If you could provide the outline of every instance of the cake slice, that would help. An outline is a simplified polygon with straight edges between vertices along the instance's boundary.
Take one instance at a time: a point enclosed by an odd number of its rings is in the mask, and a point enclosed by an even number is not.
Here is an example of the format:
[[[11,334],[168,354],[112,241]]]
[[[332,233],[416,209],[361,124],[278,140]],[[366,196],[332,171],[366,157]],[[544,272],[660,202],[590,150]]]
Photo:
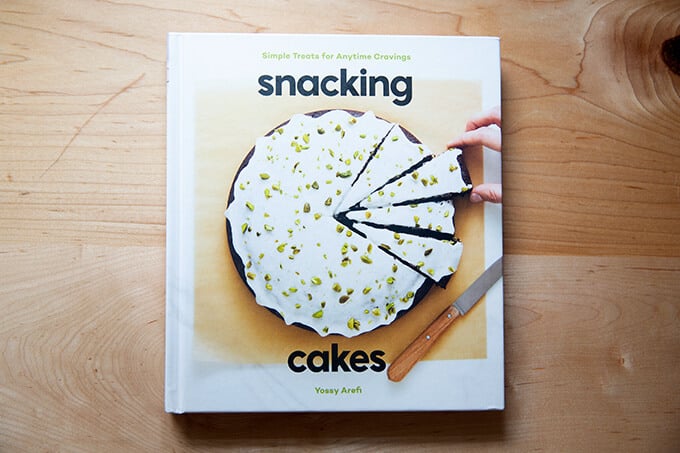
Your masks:
[[[375,243],[383,250],[405,263],[426,277],[432,280],[439,286],[444,287],[450,277],[457,269],[462,254],[463,246],[461,242],[452,236],[448,239],[441,239],[391,231],[384,228],[379,228],[363,223],[354,223],[353,228]]]
[[[406,204],[449,199],[453,196],[470,190],[472,186],[467,175],[462,169],[462,151],[458,149],[451,149],[432,158],[424,158],[420,164],[413,167],[399,177],[388,182],[371,193],[357,204],[359,208],[373,208],[392,205]]]
[[[377,146],[363,169],[354,181],[349,191],[340,204],[336,212],[347,211],[374,191],[394,179],[395,175],[400,175],[420,162],[424,157],[433,154],[430,150],[400,126],[395,125]]]
[[[390,229],[394,231],[408,232],[435,237],[450,237],[456,232],[453,219],[455,210],[453,203],[449,200],[442,201],[432,201],[415,204],[392,206],[387,206],[349,211],[344,215],[350,222],[359,222]]]

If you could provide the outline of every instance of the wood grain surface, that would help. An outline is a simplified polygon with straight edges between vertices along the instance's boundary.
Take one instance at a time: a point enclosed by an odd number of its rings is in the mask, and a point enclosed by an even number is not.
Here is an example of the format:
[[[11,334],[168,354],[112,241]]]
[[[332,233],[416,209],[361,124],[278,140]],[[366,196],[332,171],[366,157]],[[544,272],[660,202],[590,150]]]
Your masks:
[[[680,450],[680,79],[661,62],[662,41],[680,34],[680,4],[676,1],[379,1],[166,1],[4,0],[0,5],[0,361],[0,451],[260,451],[265,449],[361,451],[365,450],[674,451]],[[502,412],[425,413],[168,415],[163,412],[165,241],[165,71],[166,33],[170,31],[500,35],[502,51],[506,321],[506,410]]]

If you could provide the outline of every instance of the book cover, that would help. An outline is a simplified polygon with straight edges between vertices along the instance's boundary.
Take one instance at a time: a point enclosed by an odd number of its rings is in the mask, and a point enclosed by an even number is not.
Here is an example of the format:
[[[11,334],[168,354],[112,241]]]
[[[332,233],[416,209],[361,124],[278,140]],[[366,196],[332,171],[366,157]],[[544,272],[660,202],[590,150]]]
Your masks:
[[[167,135],[167,268],[165,409],[169,412],[484,410],[504,408],[502,278],[492,283],[479,301],[429,342],[427,352],[397,379],[391,368],[403,351],[502,255],[501,203],[471,203],[470,194],[480,184],[501,182],[501,154],[483,146],[447,147],[478,113],[500,106],[500,40],[486,37],[230,34],[173,33],[168,36]]]

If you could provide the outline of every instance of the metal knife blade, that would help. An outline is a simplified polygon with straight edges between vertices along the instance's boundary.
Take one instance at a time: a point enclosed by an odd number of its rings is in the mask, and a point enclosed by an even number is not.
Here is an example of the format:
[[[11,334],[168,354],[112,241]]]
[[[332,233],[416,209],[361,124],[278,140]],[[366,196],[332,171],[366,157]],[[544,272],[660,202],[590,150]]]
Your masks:
[[[397,382],[403,379],[413,367],[427,352],[437,339],[456,319],[469,311],[481,298],[502,276],[502,256],[488,268],[449,306],[392,362],[387,371],[388,378],[392,381]]]
[[[499,258],[476,279],[457,299],[453,304],[460,314],[464,316],[502,275],[502,257]]]

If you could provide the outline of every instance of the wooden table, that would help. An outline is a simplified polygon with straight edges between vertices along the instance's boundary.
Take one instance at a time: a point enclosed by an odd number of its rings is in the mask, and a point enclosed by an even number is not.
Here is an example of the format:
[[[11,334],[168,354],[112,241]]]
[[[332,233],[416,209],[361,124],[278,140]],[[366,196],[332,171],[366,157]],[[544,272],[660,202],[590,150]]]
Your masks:
[[[676,1],[553,2],[441,1],[250,2],[246,1],[4,1],[0,6],[0,423],[0,451],[180,451],[225,448],[256,450],[277,446],[313,450],[325,446],[347,451],[380,448],[450,450],[668,451],[680,449],[680,76],[672,74],[659,58],[661,42],[680,33],[680,4]],[[412,34],[500,35],[502,48],[506,275],[506,411],[487,413],[311,414],[283,415],[168,415],[163,412],[165,233],[165,58],[167,31],[367,33]]]

